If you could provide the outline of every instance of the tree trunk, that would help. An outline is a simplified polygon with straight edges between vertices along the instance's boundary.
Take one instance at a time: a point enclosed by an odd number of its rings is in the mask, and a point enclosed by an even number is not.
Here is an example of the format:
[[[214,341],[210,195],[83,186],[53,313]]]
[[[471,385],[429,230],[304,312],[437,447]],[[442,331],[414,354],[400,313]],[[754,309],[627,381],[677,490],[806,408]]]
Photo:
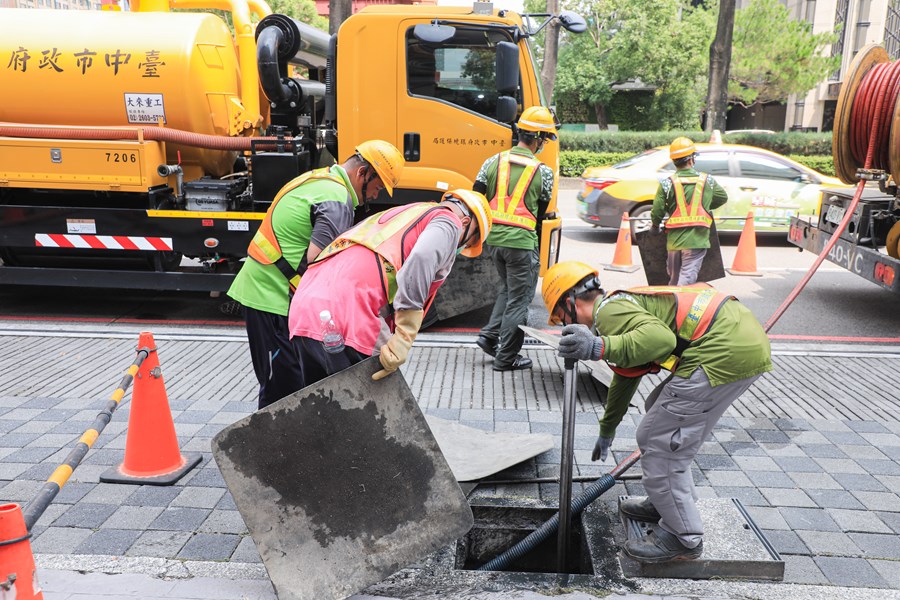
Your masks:
[[[340,26],[352,13],[352,0],[329,0],[329,34],[336,34]]]
[[[555,19],[545,27],[545,43],[543,63],[540,76],[542,85],[548,102],[552,102],[557,68],[558,52],[559,22]],[[559,10],[559,0],[547,0],[546,11],[554,15],[558,14]]]
[[[608,130],[608,121],[606,113],[606,109],[605,104],[601,103],[595,103],[594,107],[596,115],[596,119],[598,126],[600,130]]]
[[[729,73],[732,49],[732,41],[735,11],[735,0],[720,0],[719,12],[715,39],[710,46],[710,54],[709,79],[706,112],[705,131],[710,132],[716,129],[724,131],[726,127]]]

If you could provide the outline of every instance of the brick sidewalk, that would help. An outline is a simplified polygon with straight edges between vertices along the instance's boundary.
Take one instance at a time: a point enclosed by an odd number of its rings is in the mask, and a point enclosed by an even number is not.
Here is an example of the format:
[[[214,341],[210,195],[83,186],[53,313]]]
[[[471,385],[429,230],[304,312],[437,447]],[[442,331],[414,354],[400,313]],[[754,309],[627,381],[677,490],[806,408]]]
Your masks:
[[[900,464],[900,402],[897,396],[900,353],[878,351],[851,358],[825,351],[814,354],[781,348],[774,355],[775,368],[730,409],[698,456],[692,471],[701,497],[739,497],[785,560],[787,583],[843,586],[883,597],[900,588]],[[173,487],[132,486],[98,483],[99,473],[121,462],[129,405],[124,403],[83,463],[33,530],[33,550],[42,569],[80,570],[110,572],[130,559],[154,566],[152,577],[199,577],[190,568],[211,563],[247,569],[246,580],[264,578],[260,559],[208,450],[213,434],[255,409],[255,384],[245,343],[232,335],[198,341],[158,335],[159,356],[182,450],[203,452],[204,462]],[[134,357],[135,335],[118,338],[86,334],[82,338],[3,335],[0,343],[0,501],[27,503],[97,414]],[[404,373],[425,412],[491,431],[552,433],[558,448],[505,473],[511,476],[556,475],[561,424],[562,366],[544,346],[526,345],[526,354],[536,362],[533,372],[496,373],[474,345],[449,342],[425,334],[418,342]],[[599,474],[609,469],[588,460],[595,440],[600,389],[586,374],[580,378],[575,445],[576,465],[580,474]],[[556,485],[478,487],[473,496],[521,494],[556,501]],[[619,459],[635,447],[634,431],[642,415],[633,408],[618,432],[613,449]],[[641,580],[641,590],[659,594],[651,580]],[[625,483],[628,494],[641,494],[640,483]],[[645,380],[639,393],[647,393],[653,384]],[[766,590],[789,587],[769,583]]]

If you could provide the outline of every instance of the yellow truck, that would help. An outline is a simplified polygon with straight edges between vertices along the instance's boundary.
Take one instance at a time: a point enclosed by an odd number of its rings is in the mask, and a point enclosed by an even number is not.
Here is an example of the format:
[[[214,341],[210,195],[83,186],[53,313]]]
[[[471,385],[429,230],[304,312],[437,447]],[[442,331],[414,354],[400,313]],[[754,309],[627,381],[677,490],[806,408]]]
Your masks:
[[[128,11],[0,10],[0,283],[169,290],[226,291],[269,204],[281,185],[310,168],[346,159],[360,141],[379,137],[403,150],[407,165],[393,199],[383,194],[375,203],[377,210],[394,204],[437,199],[447,189],[470,187],[484,159],[514,144],[514,122],[525,107],[546,104],[528,39],[552,18],[571,31],[584,30],[584,21],[572,13],[527,17],[477,2],[474,7],[370,6],[347,19],[334,37],[270,10],[264,0],[139,0]],[[447,318],[493,302],[494,294],[489,260],[461,260],[436,306],[438,318]],[[544,270],[556,261],[561,229],[554,198],[542,227],[541,257]],[[558,173],[558,145],[550,142],[540,157]],[[230,25],[207,8],[226,10]]]

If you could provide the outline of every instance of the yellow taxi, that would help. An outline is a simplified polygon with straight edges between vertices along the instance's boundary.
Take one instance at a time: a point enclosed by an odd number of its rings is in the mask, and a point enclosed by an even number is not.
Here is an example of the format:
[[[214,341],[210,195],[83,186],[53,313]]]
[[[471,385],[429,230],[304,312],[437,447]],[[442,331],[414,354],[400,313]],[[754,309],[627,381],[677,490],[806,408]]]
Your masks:
[[[717,230],[741,230],[749,212],[754,211],[754,228],[759,232],[785,232],[789,230],[791,216],[817,215],[820,204],[820,190],[824,187],[848,187],[836,178],[825,175],[778,154],[755,147],[731,144],[697,144],[696,170],[711,175],[728,192],[728,203],[712,212],[717,219]],[[583,185],[577,197],[577,211],[581,220],[596,226],[619,228],[623,213],[628,213],[631,218],[648,218],[634,223],[635,230],[642,231],[650,227],[649,216],[659,181],[674,173],[675,169],[666,146],[648,150],[611,166],[589,167],[582,174]]]

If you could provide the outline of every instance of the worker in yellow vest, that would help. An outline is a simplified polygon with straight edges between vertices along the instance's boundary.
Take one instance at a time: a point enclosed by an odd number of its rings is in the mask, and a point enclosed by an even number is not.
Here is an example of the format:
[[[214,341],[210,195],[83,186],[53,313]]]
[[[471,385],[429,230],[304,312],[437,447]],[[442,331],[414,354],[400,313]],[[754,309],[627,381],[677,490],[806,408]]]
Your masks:
[[[287,319],[291,297],[308,265],[338,236],[353,225],[355,208],[376,198],[382,189],[391,195],[405,164],[401,151],[386,141],[372,140],[359,144],[352,155],[341,164],[308,172],[287,183],[277,194],[248,249],[248,256],[227,294],[243,306],[252,361],[259,384],[259,409],[303,388],[303,379],[299,357],[289,338]]]
[[[541,292],[552,323],[565,325],[559,345],[559,357],[580,360],[606,360],[614,372],[591,460],[606,460],[616,432],[644,375],[666,369],[672,374],[647,397],[644,414],[635,435],[641,454],[644,487],[648,497],[625,499],[618,509],[629,518],[656,524],[646,536],[625,542],[624,552],[638,561],[650,563],[700,558],[703,550],[703,525],[696,505],[690,465],[701,446],[727,408],[764,373],[772,369],[770,344],[766,333],[752,313],[736,299],[702,283],[691,286],[648,286],[604,294],[596,270],[581,262],[569,261],[556,264],[545,273]]]
[[[493,371],[510,371],[531,368],[532,360],[519,354],[524,341],[524,332],[518,327],[527,323],[528,306],[533,300],[540,268],[539,252],[540,224],[551,199],[554,177],[552,169],[536,158],[546,142],[557,139],[555,120],[548,108],[535,106],[524,110],[517,123],[519,139],[517,146],[486,159],[477,176],[473,189],[489,198],[494,224],[490,237],[486,241],[493,262],[501,280],[501,286],[488,322],[480,331],[476,344],[487,354],[494,357]]]
[[[709,175],[694,170],[697,154],[695,144],[688,137],[678,137],[671,143],[669,151],[676,170],[674,174],[661,180],[654,199],[651,214],[651,224],[654,231],[660,231],[660,225],[665,215],[670,215],[665,223],[667,238],[667,270],[669,277],[669,285],[690,285],[696,282],[705,256],[710,246],[710,228],[713,221],[711,211],[725,204],[728,198],[727,192]]]

